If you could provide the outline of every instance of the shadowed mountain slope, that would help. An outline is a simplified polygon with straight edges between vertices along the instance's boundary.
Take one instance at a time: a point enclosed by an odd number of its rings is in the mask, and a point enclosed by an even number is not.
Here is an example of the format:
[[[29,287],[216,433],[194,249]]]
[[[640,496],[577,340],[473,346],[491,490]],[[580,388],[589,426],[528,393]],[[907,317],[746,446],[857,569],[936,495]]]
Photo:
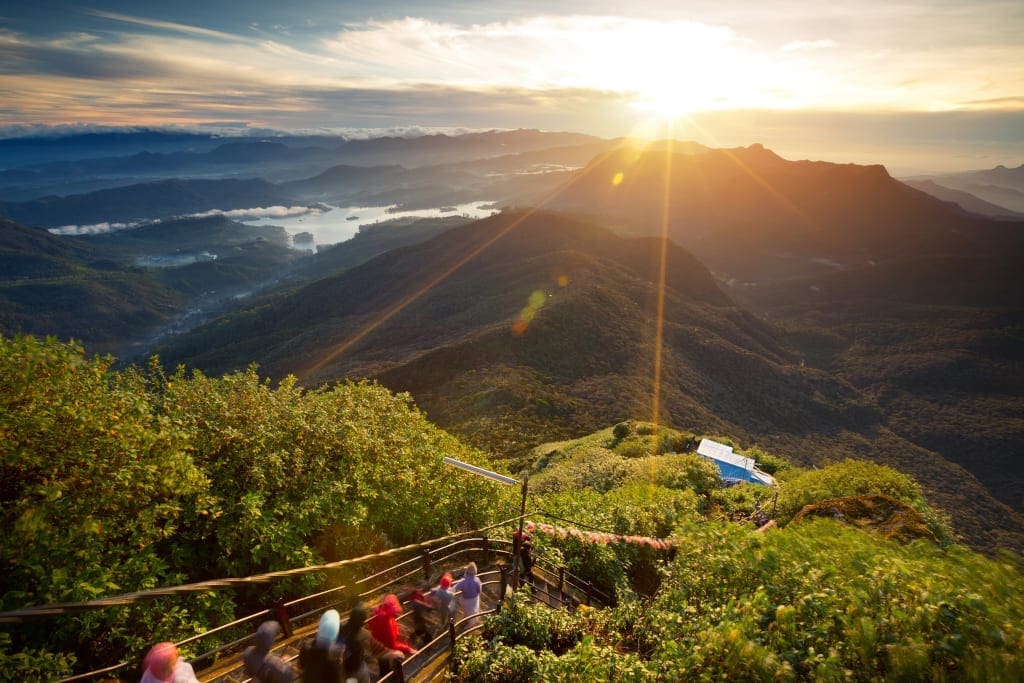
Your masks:
[[[171,179],[157,182],[137,184],[64,197],[53,196],[26,202],[0,202],[0,215],[24,223],[46,227],[57,227],[65,225],[85,225],[111,221],[140,221],[218,209],[222,210],[297,204],[274,185],[259,179],[237,180],[228,179],[208,180]]]
[[[277,278],[303,254],[288,248],[288,236],[282,228],[267,226],[248,226],[217,216],[207,218],[171,221],[95,236],[63,237],[0,218],[0,333],[49,335],[81,341],[89,353],[115,353],[123,357],[137,353],[150,336],[184,315],[225,301]]]
[[[0,332],[10,335],[20,333],[42,336],[53,335],[65,340],[71,338],[89,343],[90,351],[107,352],[117,349],[127,341],[168,320],[183,302],[180,295],[156,282],[142,270],[110,257],[108,252],[86,243],[56,236],[0,218]]]
[[[733,304],[699,262],[676,245],[668,244],[661,382],[653,382],[660,240],[623,238],[597,226],[557,213],[506,213],[452,230],[424,243],[388,252],[361,266],[274,297],[180,337],[160,352],[163,359],[217,373],[256,361],[275,378],[296,371],[310,384],[345,377],[375,377],[390,388],[409,391],[434,422],[504,456],[516,456],[542,440],[579,435],[627,417],[651,418],[655,391],[660,398],[658,421],[710,433],[731,433],[809,464],[850,456],[872,458],[915,474],[945,509],[961,511],[954,524],[978,547],[1024,547],[1024,524],[1017,514],[995,501],[970,473],[892,432],[879,408],[851,384],[805,364],[781,330]]]
[[[1018,459],[1024,445],[1021,399],[1024,389],[1024,293],[1018,283],[1024,266],[1024,250],[1009,248],[998,254],[916,258],[746,290],[743,297],[788,327],[790,341],[814,365],[853,384],[879,404],[894,431],[968,469],[1000,499],[1019,512],[1024,511],[1024,471]]]

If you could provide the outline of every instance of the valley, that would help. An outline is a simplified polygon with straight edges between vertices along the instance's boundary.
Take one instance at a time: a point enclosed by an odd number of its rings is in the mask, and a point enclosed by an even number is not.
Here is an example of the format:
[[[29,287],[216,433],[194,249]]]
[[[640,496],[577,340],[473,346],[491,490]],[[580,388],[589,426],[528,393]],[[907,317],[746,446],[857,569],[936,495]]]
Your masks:
[[[174,211],[218,208],[207,217],[163,217],[113,231],[64,237],[9,224],[19,234],[54,243],[11,242],[6,252],[13,263],[45,263],[4,283],[5,330],[82,339],[87,348],[139,363],[154,352],[165,362],[219,374],[256,364],[277,381],[292,373],[310,387],[347,378],[371,378],[396,391],[408,391],[435,423],[512,463],[552,436],[568,438],[626,417],[654,417],[665,424],[729,434],[809,464],[862,456],[912,472],[944,508],[959,510],[954,526],[978,548],[1024,547],[1024,476],[1014,464],[1024,440],[1019,416],[1022,303],[1014,283],[1024,254],[1021,223],[982,217],[901,184],[880,168],[786,160],[760,146],[726,150],[681,143],[639,146],[521,132],[521,151],[465,161],[466,153],[498,152],[498,136],[367,141],[341,156],[340,148],[235,142],[187,159],[239,167],[254,160],[361,160],[373,166],[338,166],[277,185],[211,180],[217,200],[201,199],[187,182],[154,183]],[[122,208],[103,213],[116,190],[35,204],[38,218],[89,204],[89,217],[107,224],[138,217]],[[457,186],[470,178],[471,190],[543,207],[504,210],[481,221],[496,202],[439,205],[466,195]],[[402,202],[390,208],[339,208],[325,203],[373,197]],[[257,215],[239,204],[268,206],[275,200],[299,208]],[[435,218],[410,208],[434,196]],[[417,166],[440,155],[464,161]],[[39,252],[66,250],[56,260]]]

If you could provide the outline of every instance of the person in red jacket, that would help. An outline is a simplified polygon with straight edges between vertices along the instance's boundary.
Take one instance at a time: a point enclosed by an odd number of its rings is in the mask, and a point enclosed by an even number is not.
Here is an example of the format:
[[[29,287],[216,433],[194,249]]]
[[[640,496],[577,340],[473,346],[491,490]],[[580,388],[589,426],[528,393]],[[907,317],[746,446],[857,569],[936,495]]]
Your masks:
[[[375,639],[391,650],[397,650],[408,656],[415,651],[409,643],[401,639],[398,624],[396,620],[403,610],[398,598],[392,593],[383,598],[380,605],[375,609],[373,615],[369,620],[366,625],[372,636]]]

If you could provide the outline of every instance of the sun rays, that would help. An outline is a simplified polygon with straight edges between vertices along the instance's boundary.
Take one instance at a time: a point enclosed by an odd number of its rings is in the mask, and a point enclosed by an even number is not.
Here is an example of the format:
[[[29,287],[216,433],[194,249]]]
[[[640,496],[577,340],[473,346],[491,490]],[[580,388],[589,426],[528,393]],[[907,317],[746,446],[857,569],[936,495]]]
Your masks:
[[[629,191],[632,166],[644,158],[645,152],[663,155],[659,179],[662,187],[659,219],[652,231],[658,236],[655,272],[651,273],[655,290],[650,332],[650,420],[656,427],[664,422],[663,376],[667,353],[665,332],[670,241],[678,218],[674,204],[674,166],[679,163],[699,164],[700,154],[724,154],[743,173],[801,222],[813,226],[811,219],[784,194],[777,189],[737,153],[726,149],[703,151],[676,141],[677,125],[669,118],[660,122],[665,132],[663,141],[640,143],[630,137],[570,178],[567,182],[552,190],[532,207],[506,219],[507,223],[448,265],[439,266],[436,273],[422,273],[424,283],[381,312],[342,341],[329,348],[320,358],[297,373],[298,378],[308,383],[335,378],[344,373],[324,371],[391,320],[419,300],[570,189],[595,174],[606,175],[595,179],[599,183],[606,183],[610,191]],[[526,333],[534,317],[540,313],[548,298],[544,291],[536,290],[525,307],[510,323],[510,335],[521,336]],[[699,183],[703,174],[686,173]]]

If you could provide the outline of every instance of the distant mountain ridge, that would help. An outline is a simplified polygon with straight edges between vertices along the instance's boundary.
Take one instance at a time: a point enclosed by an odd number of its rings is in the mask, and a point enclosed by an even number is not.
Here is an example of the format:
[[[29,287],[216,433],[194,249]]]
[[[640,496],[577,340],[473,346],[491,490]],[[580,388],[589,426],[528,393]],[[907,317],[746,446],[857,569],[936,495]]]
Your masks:
[[[991,169],[913,176],[907,180],[922,182],[930,181],[951,189],[967,192],[983,200],[1018,213],[1024,213],[1024,163],[1017,167],[997,166]]]
[[[1013,238],[1020,231],[966,213],[891,178],[883,167],[785,160],[761,146],[675,154],[664,144],[646,151],[622,150],[599,156],[552,200],[553,205],[615,217],[641,234],[658,233],[667,210],[669,235],[726,278],[758,282],[854,266],[915,254],[954,253],[991,249],[991,243]]]
[[[966,211],[985,216],[996,218],[1009,218],[1019,220],[1024,220],[1024,214],[1013,211],[1004,207],[984,200],[966,191],[948,188],[932,180],[904,180],[906,185],[918,189],[944,201],[954,202]]]
[[[399,205],[405,208],[434,208],[482,200],[512,202],[557,185],[574,167],[618,143],[585,135],[521,130],[447,136],[437,135],[414,138],[376,138],[367,140],[307,139],[229,141],[207,152],[180,151],[167,154],[144,151],[131,156],[64,161],[0,172],[0,214],[24,224],[50,228],[62,226],[161,219],[216,209],[229,210],[283,205],[292,206],[321,202],[343,205],[378,206]]]
[[[383,137],[348,140],[340,137],[284,136],[277,138],[207,138],[200,136],[128,135],[99,137],[112,142],[111,151],[121,146],[133,153],[123,156],[85,157],[61,153],[58,160],[51,160],[47,152],[60,152],[51,140],[0,140],[0,160],[6,150],[10,155],[5,169],[0,169],[0,198],[15,196],[21,201],[40,198],[44,194],[67,194],[58,190],[62,184],[81,184],[88,179],[100,183],[118,182],[122,185],[171,176],[190,177],[222,177],[255,176],[274,181],[286,181],[311,176],[335,165],[380,166],[400,164],[408,168],[465,162],[483,158],[531,152],[545,149],[596,144],[599,138],[583,134],[547,132],[526,129],[451,135],[438,134],[413,137]],[[84,150],[99,149],[98,142],[73,137],[65,141],[70,149],[80,142]],[[44,161],[29,163],[34,148]]]
[[[143,221],[217,209],[225,210],[282,205],[290,206],[299,202],[282,193],[275,185],[259,179],[238,180],[230,179],[209,180],[205,179],[171,179],[150,183],[145,183],[65,197],[52,197],[21,203],[0,203],[0,215],[22,223],[50,228],[68,225],[88,225],[109,222]]]

